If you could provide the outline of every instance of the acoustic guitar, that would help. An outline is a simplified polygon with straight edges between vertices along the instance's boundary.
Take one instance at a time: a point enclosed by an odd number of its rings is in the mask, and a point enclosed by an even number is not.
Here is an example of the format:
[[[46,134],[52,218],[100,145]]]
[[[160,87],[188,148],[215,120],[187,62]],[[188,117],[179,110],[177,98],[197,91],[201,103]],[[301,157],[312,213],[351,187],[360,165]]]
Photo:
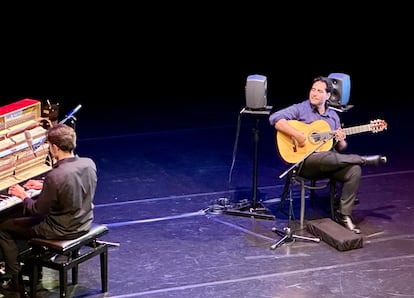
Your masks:
[[[300,147],[295,139],[279,131],[276,132],[276,142],[279,153],[282,159],[288,163],[297,163],[308,154],[315,150],[315,152],[328,151],[332,148],[335,131],[332,131],[328,123],[323,120],[317,120],[309,124],[304,123],[296,120],[288,120],[288,123],[295,128],[303,132],[307,138],[307,141],[303,147]],[[346,135],[356,134],[369,131],[375,133],[380,132],[387,129],[387,124],[384,120],[376,119],[378,120],[373,120],[368,124],[345,128],[342,128]]]

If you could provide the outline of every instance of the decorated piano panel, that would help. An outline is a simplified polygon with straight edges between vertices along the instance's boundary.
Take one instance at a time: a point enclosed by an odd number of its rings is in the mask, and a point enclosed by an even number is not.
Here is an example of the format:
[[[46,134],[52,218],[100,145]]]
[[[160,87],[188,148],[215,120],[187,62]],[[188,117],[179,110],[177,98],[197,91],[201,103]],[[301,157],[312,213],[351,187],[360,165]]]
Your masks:
[[[48,119],[41,118],[41,102],[33,99],[23,99],[0,108],[0,190],[5,190],[10,186],[40,175],[50,170],[53,163],[50,158],[48,145],[45,141],[46,137]]]

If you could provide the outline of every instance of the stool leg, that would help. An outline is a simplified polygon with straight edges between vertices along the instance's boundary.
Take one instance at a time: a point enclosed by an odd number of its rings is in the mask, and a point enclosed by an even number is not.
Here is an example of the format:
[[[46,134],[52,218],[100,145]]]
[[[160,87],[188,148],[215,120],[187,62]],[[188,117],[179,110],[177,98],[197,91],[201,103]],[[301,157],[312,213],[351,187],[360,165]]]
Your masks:
[[[78,267],[77,265],[72,268],[72,284],[75,285],[78,283]],[[74,259],[80,256],[80,251],[78,250],[74,250],[70,256],[73,260]]]
[[[67,272],[66,268],[60,268],[59,271],[59,276],[60,282],[59,280],[60,286],[60,297],[66,297],[67,289]]]
[[[331,216],[332,220],[337,221],[337,218],[336,211],[339,206],[338,205],[337,191],[336,182],[334,181],[330,181],[330,206]]]
[[[31,275],[29,278],[30,287],[30,291],[29,296],[35,298],[36,296],[37,289],[38,271],[38,266],[34,261],[32,265],[32,270]]]
[[[315,199],[315,194],[316,180],[311,180],[310,183],[309,200],[311,206],[314,207],[315,203],[314,205]]]
[[[105,249],[103,253],[100,254],[101,275],[101,280],[102,292],[104,293],[108,291],[108,273],[107,275],[108,269],[108,249],[106,245],[104,244],[105,245]]]

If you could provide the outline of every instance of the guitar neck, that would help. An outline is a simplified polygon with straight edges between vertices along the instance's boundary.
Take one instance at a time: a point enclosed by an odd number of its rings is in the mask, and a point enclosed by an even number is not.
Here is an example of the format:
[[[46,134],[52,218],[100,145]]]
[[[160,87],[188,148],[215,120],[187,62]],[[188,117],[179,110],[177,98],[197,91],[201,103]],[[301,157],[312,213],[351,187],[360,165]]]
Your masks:
[[[359,133],[371,131],[371,124],[367,124],[365,125],[361,125],[352,127],[344,128],[343,129],[346,135],[358,134]]]

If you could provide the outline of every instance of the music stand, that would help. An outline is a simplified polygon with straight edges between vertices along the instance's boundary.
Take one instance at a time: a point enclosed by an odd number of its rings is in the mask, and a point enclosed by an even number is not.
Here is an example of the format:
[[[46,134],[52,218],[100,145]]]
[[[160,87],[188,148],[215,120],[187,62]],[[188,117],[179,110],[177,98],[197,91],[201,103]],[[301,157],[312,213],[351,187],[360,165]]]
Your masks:
[[[257,116],[255,126],[253,129],[253,143],[254,147],[253,162],[252,189],[252,197],[250,205],[243,204],[240,208],[225,208],[224,213],[231,215],[236,215],[240,216],[253,217],[263,219],[275,220],[275,215],[267,214],[267,210],[261,203],[257,201],[258,175],[258,154],[259,132],[259,124],[261,116],[269,116],[272,108],[272,106],[267,106],[263,109],[250,109],[246,107],[241,110],[239,114],[248,114]]]

